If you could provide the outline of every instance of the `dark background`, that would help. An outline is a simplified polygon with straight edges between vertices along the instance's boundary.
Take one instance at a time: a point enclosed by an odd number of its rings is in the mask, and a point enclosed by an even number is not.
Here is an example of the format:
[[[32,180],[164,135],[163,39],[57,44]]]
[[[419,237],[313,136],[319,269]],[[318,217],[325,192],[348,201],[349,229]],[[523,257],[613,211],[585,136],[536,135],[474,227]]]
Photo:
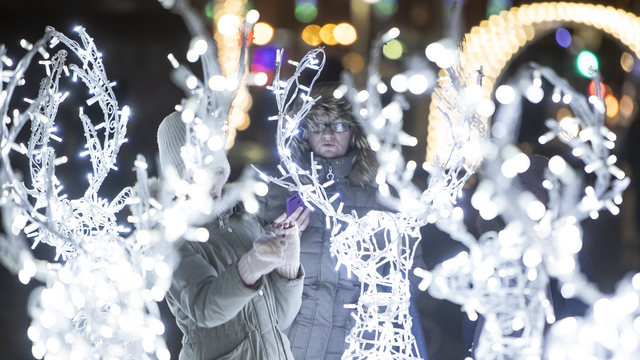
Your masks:
[[[120,105],[130,105],[132,113],[127,136],[130,141],[122,146],[118,159],[119,170],[111,172],[99,194],[111,200],[123,187],[135,184],[135,173],[131,171],[136,154],[143,154],[150,162],[150,175],[155,174],[156,130],[161,120],[173,110],[184,94],[169,80],[170,65],[165,56],[171,52],[183,63],[190,38],[181,18],[165,10],[156,0],[1,0],[0,5],[0,42],[7,46],[9,56],[16,61],[25,53],[18,45],[21,38],[33,42],[42,37],[46,26],[52,26],[78,41],[72,30],[77,25],[83,25],[101,51],[108,78],[119,83],[114,89]],[[603,211],[598,221],[584,221],[584,254],[594,269],[594,279],[603,291],[612,292],[616,282],[626,273],[640,268],[635,185],[626,192],[621,215],[614,217]],[[396,14],[388,17],[371,16],[370,35],[398,25],[402,31],[400,39],[406,44],[408,54],[424,57],[425,46],[445,36],[451,23],[451,1],[399,0]],[[32,359],[26,331],[30,321],[25,308],[29,294],[37,284],[22,285],[14,274],[0,266],[0,359]],[[235,146],[229,152],[233,179],[247,163],[274,161],[275,124],[265,119],[275,113],[275,103],[269,90],[254,87],[250,89],[253,99],[250,128],[238,133]],[[461,339],[461,325],[463,316],[458,305],[433,299],[426,293],[420,293],[418,301],[430,359],[464,359],[465,353]],[[58,174],[70,198],[80,197],[87,186],[85,175],[90,169],[88,159],[74,158],[72,154],[79,153],[84,142],[76,108],[86,99],[83,85],[70,87],[71,96],[64,104],[56,120],[63,143],[56,149],[71,158]],[[584,94],[589,82],[577,73],[574,63],[575,54],[558,46],[552,32],[525,48],[510,64],[505,73],[505,78],[525,61],[535,61],[553,68]],[[294,0],[255,0],[251,3],[261,14],[261,20],[295,35],[285,51],[288,58],[299,59],[311,48],[297,39],[305,25],[294,18]],[[620,67],[619,60],[624,48],[611,37],[596,31],[601,38],[600,45],[592,50],[599,58],[604,79],[619,99],[625,81],[635,87],[639,72],[625,73]],[[550,156],[568,151],[554,143],[542,150],[536,146],[536,140],[545,130],[542,121],[558,112],[553,104],[544,101],[540,105],[525,104],[520,140],[525,148]],[[408,94],[411,109],[405,114],[405,130],[419,139],[418,147],[406,150],[405,156],[421,163],[425,156],[429,94],[417,96]],[[621,160],[620,164],[634,182],[640,134],[634,117],[612,128],[619,136],[615,152]],[[461,251],[462,247],[431,226],[423,229],[424,260],[429,268]],[[350,22],[349,2],[344,0],[319,0],[317,24]],[[353,46],[325,46],[329,60],[322,77],[330,81],[338,78],[342,56],[349,51],[366,48],[367,39],[360,39]],[[486,18],[487,0],[472,0],[462,9],[462,31],[466,32]],[[175,360],[179,351],[181,334],[163,302],[161,306],[167,330],[165,337]],[[27,85],[17,91],[13,98],[17,108],[23,106],[17,99],[34,94],[44,70],[34,62],[27,76]],[[406,70],[409,61],[407,57],[399,60],[382,60],[381,72],[387,84],[391,75]],[[627,0],[593,2],[640,14],[640,1]],[[418,172],[415,180],[425,188],[426,173]],[[461,205],[467,209],[471,189],[467,189]],[[39,256],[48,257],[50,249],[37,248]],[[195,8],[203,9],[207,1],[193,1]],[[512,6],[520,6],[531,1],[514,1]],[[190,67],[198,72],[197,62]]]

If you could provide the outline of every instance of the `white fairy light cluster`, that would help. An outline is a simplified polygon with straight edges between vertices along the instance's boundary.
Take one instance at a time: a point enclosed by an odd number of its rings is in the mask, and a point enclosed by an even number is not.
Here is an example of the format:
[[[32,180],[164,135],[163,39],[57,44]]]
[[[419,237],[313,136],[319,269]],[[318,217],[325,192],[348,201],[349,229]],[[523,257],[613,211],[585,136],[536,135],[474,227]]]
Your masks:
[[[595,284],[590,283],[579,268],[578,254],[582,247],[581,221],[589,217],[596,219],[600,210],[607,210],[615,215],[629,180],[615,164],[616,158],[609,151],[614,148],[615,134],[603,126],[605,113],[602,106],[590,106],[587,100],[551,69],[531,63],[524,66],[504,85],[496,90],[496,98],[502,104],[493,119],[492,140],[483,145],[484,175],[470,201],[483,219],[488,220],[501,216],[506,225],[503,230],[486,232],[469,250],[441,263],[430,273],[424,272],[426,280],[432,281],[429,290],[432,295],[461,305],[472,321],[482,314],[485,320],[475,351],[476,359],[610,359],[637,358],[640,354],[639,298],[640,292],[640,276],[628,277],[620,282],[614,295],[602,294]],[[521,115],[521,100],[524,96],[532,103],[540,102],[543,78],[554,86],[554,93],[568,98],[579,133],[575,137],[553,119],[545,121],[549,131],[538,139],[542,145],[555,138],[571,147],[571,154],[585,163],[584,172],[595,174],[595,183],[591,184],[559,154],[550,158],[543,186],[550,192],[548,207],[514,181],[515,177],[528,169],[531,160],[515,146]],[[549,290],[549,277],[557,277],[562,297],[580,299],[589,309],[583,318],[569,317],[556,322]],[[594,72],[594,80],[599,84],[598,74]],[[547,334],[544,327],[552,323]],[[602,101],[601,94],[595,101]]]
[[[417,166],[413,161],[405,163],[401,151],[401,146],[416,146],[416,139],[402,131],[403,111],[407,109],[407,103],[401,95],[396,95],[390,103],[383,108],[379,93],[387,89],[378,72],[379,53],[383,44],[399,35],[398,29],[392,29],[377,40],[372,49],[367,89],[354,93],[353,79],[343,75],[342,84],[332,95],[338,97],[347,96],[352,103],[354,114],[365,130],[368,140],[380,163],[377,179],[381,202],[397,212],[370,211],[366,214],[343,214],[339,195],[328,196],[325,190],[333,182],[319,183],[317,176],[317,168],[313,167],[308,172],[292,161],[289,147],[292,137],[298,133],[298,125],[317,100],[309,97],[313,84],[324,64],[324,53],[321,48],[310,51],[299,63],[288,61],[297,68],[294,75],[286,81],[280,81],[281,52],[277,57],[277,70],[272,89],[275,94],[279,113],[269,119],[278,121],[277,145],[281,160],[281,177],[277,178],[261,173],[263,179],[300,193],[302,198],[312,210],[315,206],[326,215],[327,226],[332,232],[331,253],[337,257],[337,267],[343,265],[362,282],[362,292],[357,304],[344,305],[354,309],[355,324],[347,338],[349,345],[342,359],[411,359],[420,358],[411,329],[412,320],[408,312],[410,297],[409,273],[420,238],[419,226],[440,220],[443,226],[452,229],[462,223],[462,215],[459,208],[454,209],[455,200],[469,176],[473,173],[478,161],[469,165],[463,153],[475,132],[477,138],[483,137],[483,127],[478,121],[467,88],[477,82],[467,83],[472,74],[462,75],[458,66],[450,69],[450,75],[442,81],[452,90],[453,102],[445,102],[442,111],[450,118],[455,135],[450,157],[446,161],[427,167],[432,176],[427,191],[420,191],[411,181]],[[317,71],[316,77],[308,84],[299,84],[299,76],[302,71]],[[291,105],[300,96],[303,104],[297,111],[291,111]]]
[[[186,168],[185,174],[180,175],[173,169],[164,169],[162,188],[178,200],[172,202],[171,209],[165,209],[165,214],[162,221],[167,238],[175,240],[184,235],[191,240],[207,241],[208,235],[203,235],[206,229],[198,227],[222,211],[242,200],[247,211],[253,213],[258,210],[258,203],[255,197],[256,192],[263,194],[264,183],[256,182],[248,169],[239,178],[233,191],[228,191],[220,201],[214,202],[210,193],[215,170],[209,165],[217,155],[225,151],[229,127],[229,116],[239,85],[243,80],[246,61],[247,33],[260,18],[256,10],[249,11],[242,28],[242,41],[236,74],[228,77],[223,76],[218,57],[216,45],[198,16],[185,0],[168,1],[160,1],[165,8],[174,10],[182,16],[192,37],[187,55],[189,62],[201,61],[203,68],[203,79],[199,79],[186,67],[181,65],[173,55],[169,54],[169,59],[174,68],[171,75],[175,84],[184,90],[187,97],[176,107],[187,127],[186,143],[181,152]]]
[[[109,171],[114,169],[119,148],[124,143],[129,112],[127,107],[120,108],[111,88],[116,84],[109,81],[104,70],[101,57],[92,40],[82,27],[76,27],[82,45],[51,28],[47,29],[45,36],[34,44],[21,42],[27,53],[13,70],[0,68],[5,86],[0,104],[2,123],[2,166],[0,173],[2,184],[1,203],[4,229],[9,232],[0,236],[3,264],[25,284],[33,277],[45,284],[31,294],[28,308],[32,321],[27,333],[33,343],[32,353],[35,358],[48,360],[97,358],[110,359],[149,359],[168,360],[170,355],[162,335],[164,331],[156,301],[161,301],[170,284],[171,263],[167,263],[170,248],[157,243],[152,245],[141,231],[125,239],[119,235],[124,229],[117,225],[115,214],[122,209],[132,190],[126,187],[111,202],[98,196],[98,192]],[[81,79],[89,90],[88,107],[99,104],[103,114],[102,122],[95,125],[81,106],[79,113],[86,140],[84,155],[88,156],[92,165],[88,188],[79,199],[68,199],[55,171],[67,162],[67,156],[57,156],[54,144],[63,140],[56,133],[55,120],[58,108],[69,94],[59,89],[62,76]],[[41,83],[37,99],[25,99],[29,105],[26,111],[13,110],[12,117],[8,115],[15,86],[24,84],[25,70],[38,52],[47,74]],[[30,175],[26,183],[21,183],[21,177],[12,167],[11,152],[26,156],[29,163]],[[37,259],[32,252],[40,243],[55,247],[55,257],[52,261]],[[48,53],[62,42],[81,61],[67,65],[68,50],[62,49],[52,56]],[[27,145],[17,142],[18,135],[29,120],[32,134]],[[11,66],[4,48],[0,48],[3,64]],[[30,238],[31,250],[26,243]]]

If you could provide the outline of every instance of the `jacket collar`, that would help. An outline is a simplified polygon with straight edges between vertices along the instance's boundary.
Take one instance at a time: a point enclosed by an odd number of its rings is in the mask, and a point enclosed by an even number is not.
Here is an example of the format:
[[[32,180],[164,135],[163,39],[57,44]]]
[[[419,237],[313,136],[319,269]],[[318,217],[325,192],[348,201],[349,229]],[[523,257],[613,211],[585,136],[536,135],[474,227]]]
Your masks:
[[[331,159],[317,158],[315,160],[318,165],[322,166],[322,168],[318,170],[318,180],[323,183],[329,180],[331,176],[330,173],[333,174],[333,180],[336,181],[346,180],[349,176],[354,166],[354,159],[356,155],[356,151],[352,150],[345,155],[346,156]]]

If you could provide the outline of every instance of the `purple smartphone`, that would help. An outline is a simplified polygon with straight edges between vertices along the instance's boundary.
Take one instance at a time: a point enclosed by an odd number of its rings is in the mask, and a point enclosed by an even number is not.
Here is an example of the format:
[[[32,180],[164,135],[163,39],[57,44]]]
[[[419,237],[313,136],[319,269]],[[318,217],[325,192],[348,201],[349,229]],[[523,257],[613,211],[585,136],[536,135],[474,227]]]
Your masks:
[[[298,192],[297,192],[292,195],[286,199],[286,207],[287,217],[291,215],[297,208],[301,206],[306,209],[306,207],[300,196]]]

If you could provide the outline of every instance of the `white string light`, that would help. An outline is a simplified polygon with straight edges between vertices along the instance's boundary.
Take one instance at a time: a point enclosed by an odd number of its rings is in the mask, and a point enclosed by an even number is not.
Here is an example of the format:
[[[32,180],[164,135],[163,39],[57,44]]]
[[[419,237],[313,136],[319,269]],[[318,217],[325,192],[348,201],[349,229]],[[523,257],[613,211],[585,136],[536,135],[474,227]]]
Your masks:
[[[622,281],[613,295],[602,294],[580,271],[577,255],[582,246],[580,221],[606,208],[615,214],[617,207],[605,206],[620,198],[629,181],[614,164],[615,159],[604,165],[609,156],[608,143],[610,131],[604,127],[604,113],[589,106],[587,100],[550,69],[532,63],[522,67],[506,84],[515,94],[507,104],[503,104],[494,117],[494,128],[505,127],[493,139],[485,151],[484,175],[471,201],[485,220],[501,215],[507,226],[501,231],[484,233],[474,248],[440,264],[429,274],[430,294],[460,304],[472,320],[477,319],[477,312],[486,318],[478,343],[474,344],[476,359],[492,359],[591,358],[595,359],[634,358],[638,356],[638,333],[632,325],[638,314],[638,288],[627,279]],[[564,130],[555,122],[547,124],[550,129],[543,142],[556,138],[574,149],[580,149],[580,158],[596,176],[595,185],[586,186],[578,173],[558,154],[550,159],[545,182],[550,200],[547,208],[530,194],[511,184],[513,176],[505,167],[516,166],[516,173],[526,171],[528,158],[515,147],[520,119],[521,101],[531,84],[523,79],[543,78],[560,91],[574,95],[570,104],[582,136],[563,136]],[[556,323],[548,292],[549,276],[558,279],[563,296],[578,298],[590,307],[584,318],[578,319],[571,317]],[[627,305],[614,316],[610,311],[613,303]],[[545,339],[545,323],[554,324]],[[599,84],[599,78],[596,72],[593,79]],[[575,351],[580,348],[579,357]]]
[[[446,80],[454,98],[442,110],[455,125],[456,135],[450,157],[445,162],[429,167],[432,177],[428,189],[422,193],[411,181],[416,167],[415,161],[406,164],[401,154],[401,145],[417,145],[415,139],[402,131],[403,111],[409,106],[402,96],[396,95],[390,103],[383,108],[378,89],[382,83],[378,71],[380,50],[384,42],[379,39],[371,51],[367,89],[356,93],[351,77],[344,76],[334,96],[347,96],[353,105],[353,114],[362,125],[380,163],[377,179],[382,203],[399,212],[372,211],[366,214],[343,214],[341,204],[333,204],[317,176],[317,169],[313,166],[309,172],[293,162],[288,148],[292,139],[298,132],[298,125],[317,100],[308,96],[324,64],[324,53],[322,49],[311,50],[299,63],[293,62],[296,72],[286,81],[279,80],[282,52],[278,51],[274,81],[270,88],[275,94],[279,113],[272,118],[278,119],[277,145],[282,162],[282,176],[278,178],[261,173],[263,179],[300,193],[305,204],[317,206],[327,217],[327,225],[332,229],[331,252],[337,259],[338,267],[343,265],[362,282],[362,291],[357,304],[350,304],[356,322],[346,340],[349,345],[343,359],[360,359],[383,358],[411,359],[420,357],[411,330],[412,320],[408,313],[410,294],[408,276],[420,238],[419,228],[435,215],[444,228],[462,225],[462,215],[450,220],[455,199],[468,177],[472,175],[477,163],[468,165],[463,153],[473,132],[478,137],[483,137],[483,129],[475,114],[475,105],[470,101],[457,101],[465,107],[456,106],[455,96],[460,93],[459,100],[465,100],[468,77],[460,74],[460,67],[450,69],[450,75]],[[318,71],[310,84],[300,84],[299,75],[306,69]],[[291,105],[299,96],[303,104],[297,112],[291,110]],[[394,189],[399,196],[392,195],[390,188]],[[388,267],[388,273],[379,269]]]

